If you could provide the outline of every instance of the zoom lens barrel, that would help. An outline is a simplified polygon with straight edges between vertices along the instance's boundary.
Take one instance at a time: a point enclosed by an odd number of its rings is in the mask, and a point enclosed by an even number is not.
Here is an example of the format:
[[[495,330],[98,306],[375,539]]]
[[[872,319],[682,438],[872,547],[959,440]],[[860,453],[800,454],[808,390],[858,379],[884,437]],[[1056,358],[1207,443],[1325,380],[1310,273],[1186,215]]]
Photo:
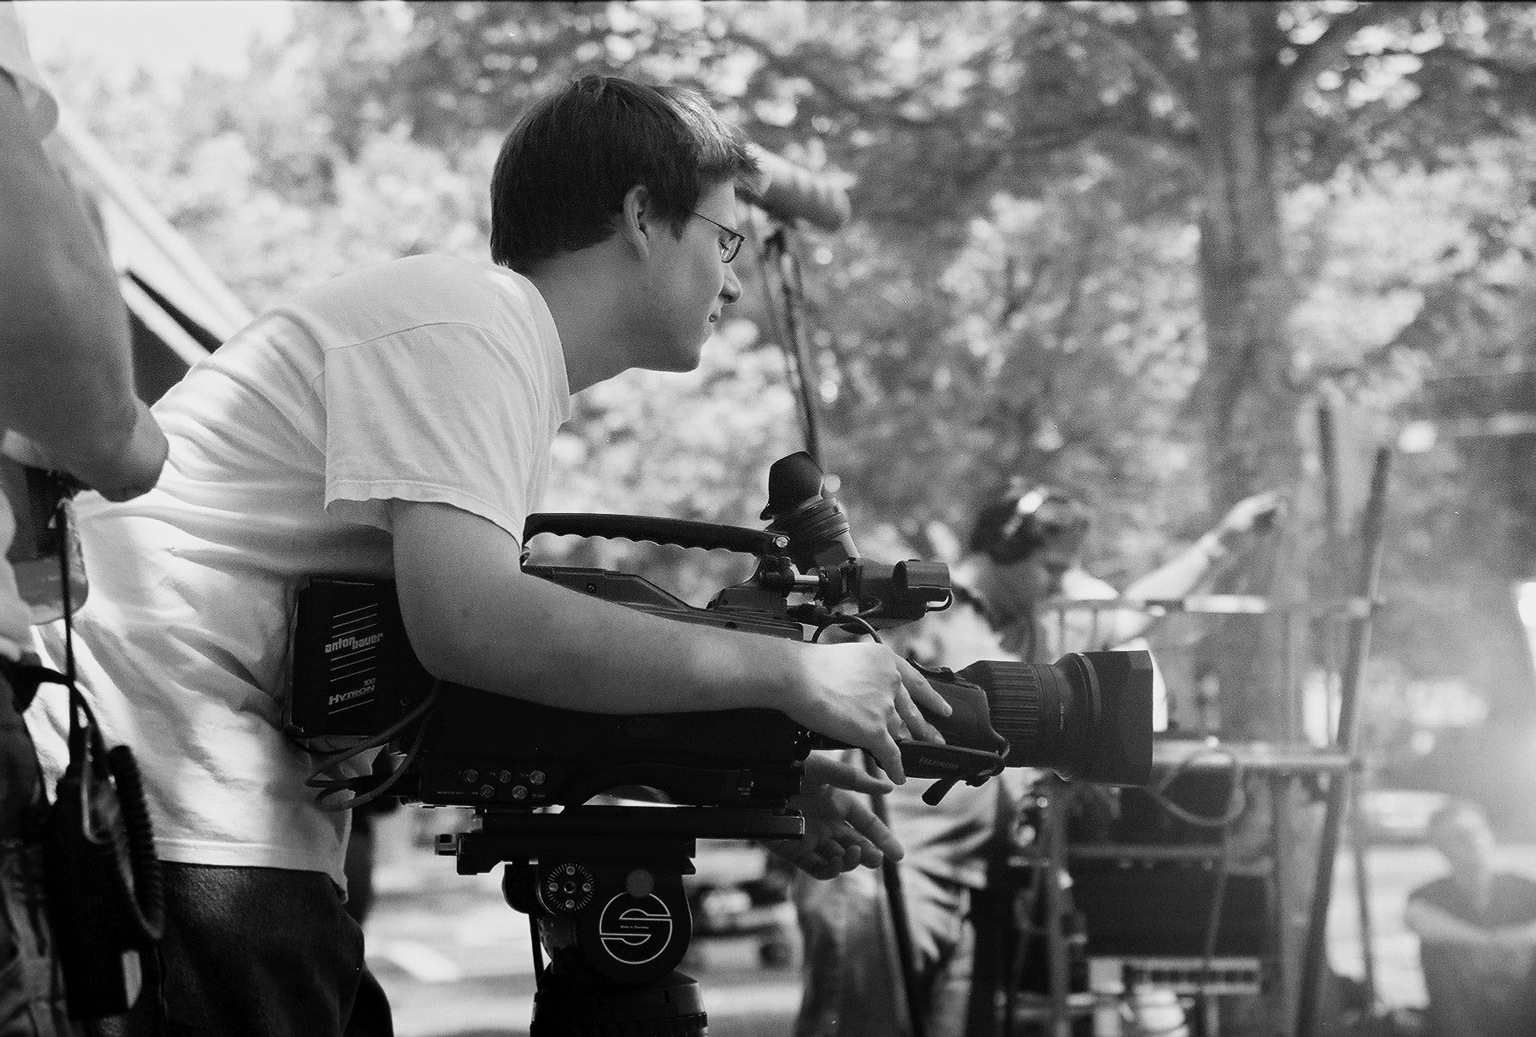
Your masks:
[[[1009,743],[1004,766],[1046,768],[1069,778],[1106,784],[1143,785],[1150,779],[1152,718],[1152,662],[1146,651],[1070,653],[1051,665],[987,660],[977,661],[955,675],[981,687],[986,694],[992,727]]]

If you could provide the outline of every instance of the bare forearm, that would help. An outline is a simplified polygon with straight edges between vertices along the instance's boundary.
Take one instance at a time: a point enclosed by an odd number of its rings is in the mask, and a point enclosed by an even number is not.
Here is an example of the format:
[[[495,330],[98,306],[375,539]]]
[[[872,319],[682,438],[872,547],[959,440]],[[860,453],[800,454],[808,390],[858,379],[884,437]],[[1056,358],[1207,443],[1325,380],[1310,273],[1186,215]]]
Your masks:
[[[416,608],[414,603],[426,599],[426,589],[400,584],[408,627],[428,668],[444,679],[541,703],[585,711],[613,713],[713,710],[762,705],[797,680],[790,642],[671,621],[577,593],[504,565],[486,564],[453,580],[458,605],[450,610]]]
[[[0,152],[0,292],[0,425],[22,435],[45,454],[51,466],[67,469],[91,484],[112,490],[117,482],[151,482],[158,469],[148,443],[147,417],[134,395],[127,319],[110,264],[93,229],[71,191],[52,168],[26,122],[14,81],[0,74],[0,138],[8,142]]]
[[[583,595],[520,571],[518,539],[485,519],[443,503],[395,501],[391,506],[396,578],[407,632],[426,667],[441,678],[533,701],[585,711],[623,713],[766,707],[780,710],[810,730],[871,752],[892,780],[903,780],[896,738],[943,739],[921,710],[947,715],[950,707],[917,670],[879,643],[817,645],[660,618]]]
[[[1153,600],[1182,598],[1207,583],[1226,552],[1216,534],[1208,533],[1178,556],[1156,570],[1138,579],[1124,591],[1124,597],[1135,600]]]
[[[134,424],[128,324],[112,270],[83,211],[48,162],[39,144],[18,125],[20,100],[10,79],[0,76],[0,120],[12,134],[0,156],[0,246],[0,329],[0,392],[4,393],[6,424],[30,438],[52,444],[71,455],[92,453],[100,440],[126,440]]]

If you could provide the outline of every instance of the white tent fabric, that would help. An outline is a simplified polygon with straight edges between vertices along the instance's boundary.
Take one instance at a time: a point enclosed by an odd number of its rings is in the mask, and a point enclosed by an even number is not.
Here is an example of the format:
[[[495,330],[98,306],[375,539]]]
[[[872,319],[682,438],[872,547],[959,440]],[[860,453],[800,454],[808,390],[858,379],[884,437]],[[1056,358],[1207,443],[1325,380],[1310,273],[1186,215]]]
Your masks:
[[[136,365],[155,369],[159,376],[149,380],[167,385],[208,352],[202,341],[221,342],[251,320],[251,313],[139,190],[132,177],[67,110],[46,145],[52,158],[68,175],[99,215],[128,310],[153,342],[148,344],[136,335]],[[204,332],[200,337],[188,328],[189,323]]]

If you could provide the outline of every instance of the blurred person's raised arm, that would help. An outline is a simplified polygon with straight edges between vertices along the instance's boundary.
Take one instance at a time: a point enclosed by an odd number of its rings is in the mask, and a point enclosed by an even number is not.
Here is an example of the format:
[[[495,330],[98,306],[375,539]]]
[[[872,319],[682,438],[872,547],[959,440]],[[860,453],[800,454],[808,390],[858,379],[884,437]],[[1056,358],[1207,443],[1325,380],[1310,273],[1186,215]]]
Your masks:
[[[1284,507],[1283,499],[1275,491],[1264,491],[1241,501],[1226,513],[1218,524],[1177,557],[1134,582],[1124,590],[1123,596],[1134,601],[1157,601],[1181,599],[1210,585],[1228,557],[1246,550],[1271,528]],[[1114,624],[1106,639],[1111,643],[1118,643],[1141,635],[1157,622],[1158,616],[1142,611],[1117,610],[1105,615]]]
[[[133,390],[129,329],[126,312],[108,258],[84,211],[50,162],[33,131],[19,86],[12,76],[0,70],[0,235],[0,421],[7,429],[3,452],[27,463],[64,470],[112,499],[127,499],[153,487],[166,455],[166,440]]]

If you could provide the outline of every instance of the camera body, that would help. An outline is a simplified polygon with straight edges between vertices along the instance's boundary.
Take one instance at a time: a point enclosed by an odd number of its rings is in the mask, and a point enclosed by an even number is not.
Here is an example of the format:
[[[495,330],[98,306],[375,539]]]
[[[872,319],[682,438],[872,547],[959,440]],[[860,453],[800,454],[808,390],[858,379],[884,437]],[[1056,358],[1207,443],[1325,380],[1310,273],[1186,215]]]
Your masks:
[[[418,662],[404,630],[392,582],[316,577],[298,591],[286,728],[297,743],[321,753],[361,743],[388,744],[403,760],[389,792],[407,801],[520,813],[550,806],[573,807],[612,789],[644,789],[667,804],[783,811],[800,787],[803,761],[812,749],[845,747],[770,709],[619,715],[570,711],[432,679]],[[887,564],[858,557],[840,504],[822,493],[821,472],[805,454],[777,461],[771,472],[767,530],[668,519],[618,515],[536,514],[527,519],[525,542],[542,533],[615,538],[753,554],[758,564],[748,581],[724,588],[706,608],[694,607],[637,575],[592,568],[526,565],[524,571],[575,591],[667,619],[801,641],[830,625],[868,631],[912,621],[951,602],[948,570],[940,563],[909,561]],[[1071,654],[1052,666],[982,660],[960,671],[918,668],[953,709],[949,717],[930,716],[946,744],[902,743],[903,765],[910,777],[939,779],[926,794],[935,803],[959,780],[979,785],[1006,766],[1051,767],[1067,776],[1111,784],[1142,784],[1151,772],[1151,662],[1145,651]]]
[[[812,748],[836,746],[772,709],[614,715],[559,709],[447,682],[438,687],[411,650],[391,581],[316,576],[299,589],[293,636],[292,684],[286,721],[290,736],[312,750],[329,751],[378,735],[436,695],[431,711],[391,742],[403,754],[421,736],[392,793],[425,804],[523,810],[554,805],[577,806],[598,794],[621,786],[653,789],[669,802],[702,806],[743,806],[782,809],[799,788],[801,763]],[[635,516],[535,515],[528,520],[527,537],[543,532],[626,537],[687,546],[751,550],[758,554],[758,568],[748,582],[724,589],[706,609],[692,606],[638,575],[591,568],[529,565],[524,571],[575,591],[669,619],[803,641],[811,612],[791,601],[797,592],[812,597],[831,586],[887,623],[905,620],[949,599],[945,567],[916,562],[887,565],[856,559],[808,577],[795,571],[782,536],[742,528]],[[963,717],[985,716],[979,689],[956,689],[956,699],[973,698]],[[981,729],[971,736],[1001,750],[1001,743]],[[1001,765],[999,759],[987,759],[989,774]]]

